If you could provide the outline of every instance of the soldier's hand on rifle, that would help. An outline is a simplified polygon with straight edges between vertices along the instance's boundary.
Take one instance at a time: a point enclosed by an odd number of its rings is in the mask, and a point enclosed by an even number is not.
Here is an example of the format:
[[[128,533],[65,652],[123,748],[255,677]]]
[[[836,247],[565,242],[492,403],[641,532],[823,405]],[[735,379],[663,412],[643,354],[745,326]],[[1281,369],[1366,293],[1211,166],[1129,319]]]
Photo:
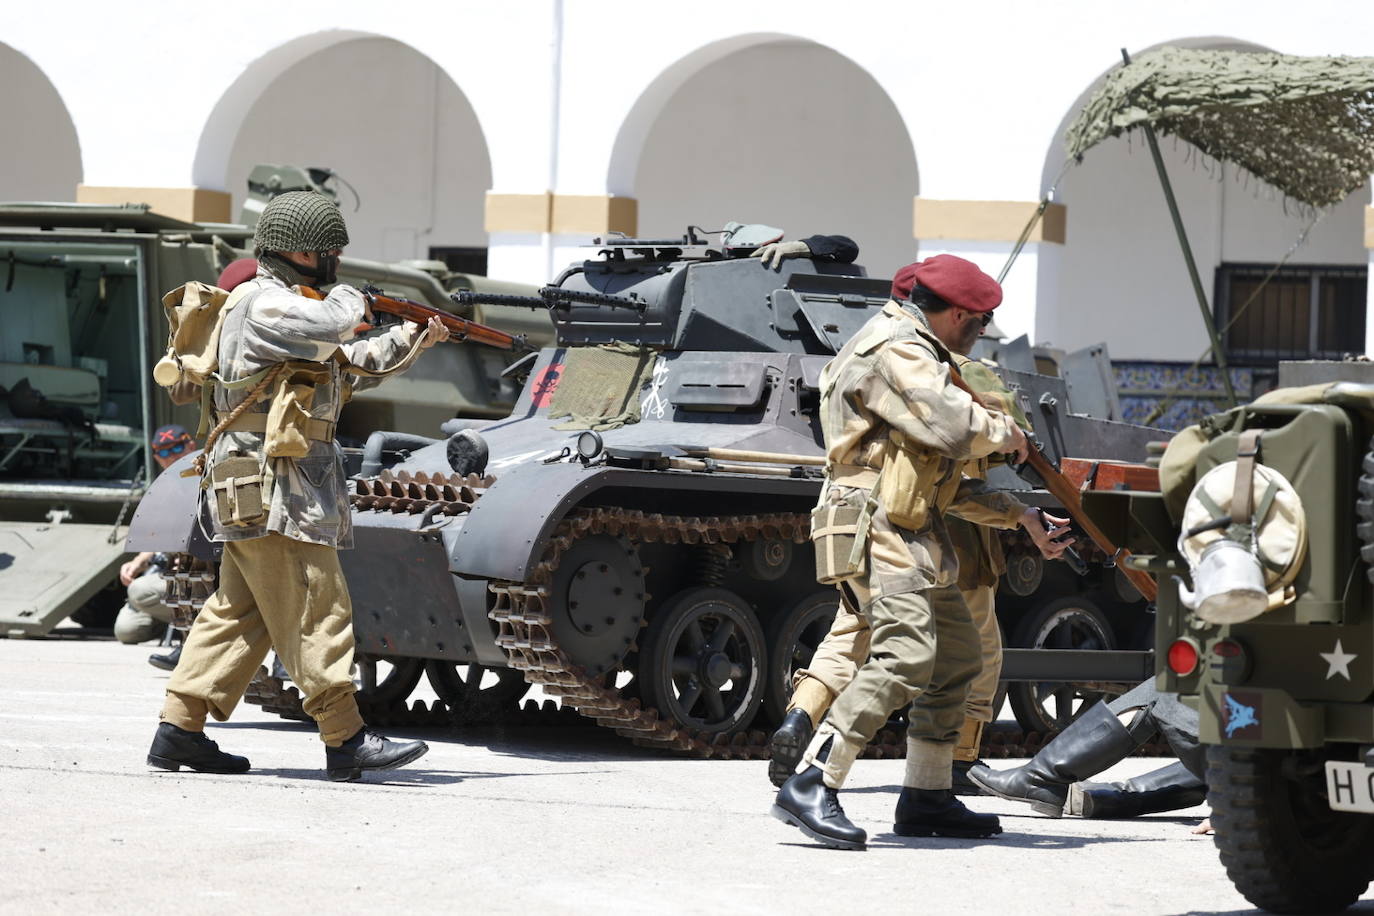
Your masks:
[[[1011,432],[1011,438],[1005,446],[999,450],[1002,454],[1014,455],[1014,464],[1023,464],[1028,460],[1030,447],[1025,433],[1009,416],[1003,415]]]
[[[761,259],[765,268],[778,269],[784,259],[795,257],[809,257],[812,253],[808,245],[803,241],[781,241],[765,245],[755,250],[751,256]]]
[[[1067,549],[1073,545],[1076,538],[1063,536],[1070,531],[1070,519],[1053,516],[1036,508],[1030,508],[1021,516],[1020,523],[1046,559],[1056,559],[1062,556]]]
[[[451,335],[447,326],[437,317],[430,317],[423,330],[425,336],[420,349],[426,349],[437,343],[447,341]]]

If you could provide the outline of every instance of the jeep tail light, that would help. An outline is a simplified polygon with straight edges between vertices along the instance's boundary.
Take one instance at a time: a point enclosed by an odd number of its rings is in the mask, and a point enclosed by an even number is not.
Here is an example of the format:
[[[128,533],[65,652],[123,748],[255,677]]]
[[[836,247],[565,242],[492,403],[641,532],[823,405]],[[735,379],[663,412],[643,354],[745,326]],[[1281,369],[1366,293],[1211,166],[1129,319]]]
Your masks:
[[[1197,670],[1200,658],[1200,647],[1196,640],[1189,637],[1182,637],[1174,641],[1168,649],[1167,660],[1170,670],[1179,676],[1187,676],[1192,674]]]

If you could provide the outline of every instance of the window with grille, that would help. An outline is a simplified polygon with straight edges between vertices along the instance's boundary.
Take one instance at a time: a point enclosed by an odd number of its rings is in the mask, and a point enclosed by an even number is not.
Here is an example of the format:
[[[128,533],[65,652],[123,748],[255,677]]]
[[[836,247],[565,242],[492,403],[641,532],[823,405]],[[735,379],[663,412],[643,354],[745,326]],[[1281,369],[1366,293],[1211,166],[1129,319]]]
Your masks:
[[[1223,264],[1216,271],[1216,318],[1228,359],[1238,364],[1273,365],[1284,359],[1338,359],[1347,353],[1364,353],[1367,274],[1365,267],[1284,266],[1265,283],[1273,265]]]

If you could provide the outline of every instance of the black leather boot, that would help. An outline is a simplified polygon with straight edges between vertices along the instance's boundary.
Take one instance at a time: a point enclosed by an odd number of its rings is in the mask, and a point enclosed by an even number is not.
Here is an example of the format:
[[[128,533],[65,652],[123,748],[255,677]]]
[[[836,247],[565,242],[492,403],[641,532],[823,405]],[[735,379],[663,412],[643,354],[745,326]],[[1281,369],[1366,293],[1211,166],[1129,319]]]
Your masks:
[[[971,780],[968,775],[971,768],[975,766],[987,767],[983,760],[968,761],[954,760],[952,771],[952,789],[955,795],[962,796],[979,796],[985,794],[980,787]]]
[[[186,731],[168,722],[163,722],[158,725],[146,762],[151,766],[176,772],[183,766],[197,772],[228,774],[244,773],[250,769],[250,763],[247,758],[226,753],[220,750],[215,742],[201,732]]]
[[[845,814],[840,804],[837,790],[824,785],[822,769],[814,764],[803,771],[788,778],[778,792],[770,812],[776,818],[791,826],[795,826],[808,836],[824,845],[839,849],[862,850],[866,848],[866,832],[852,823]],[[830,744],[828,740],[817,757],[822,761],[827,760]]]
[[[928,837],[934,835],[963,838],[982,838],[1002,833],[999,820],[995,815],[978,813],[969,810],[955,795],[952,789],[928,790],[904,787],[897,804],[893,831],[902,836]]]
[[[428,750],[427,744],[420,740],[403,742],[389,740],[365,727],[338,747],[326,747],[326,768],[329,779],[336,781],[358,780],[364,770],[385,770],[398,768],[421,758]]]
[[[1075,783],[1070,790],[1066,813],[1093,819],[1110,819],[1129,818],[1193,807],[1206,801],[1207,785],[1178,761],[1127,781],[1112,783]]]
[[[795,708],[788,711],[781,725],[771,736],[770,747],[769,778],[773,785],[780,787],[794,774],[795,770],[812,738],[814,727],[807,712],[799,708]]]
[[[1052,817],[1062,816],[1071,783],[1089,778],[1121,760],[1138,746],[1137,740],[1108,708],[1106,703],[1098,702],[1048,744],[1027,764],[1018,768],[996,771],[984,766],[974,766],[969,772],[970,779],[986,792],[1010,800],[1028,802],[1036,812]]]
[[[154,654],[149,656],[148,660],[149,664],[160,669],[169,671],[174,669],[178,663],[181,653],[181,646],[178,646],[170,652],[165,654]]]

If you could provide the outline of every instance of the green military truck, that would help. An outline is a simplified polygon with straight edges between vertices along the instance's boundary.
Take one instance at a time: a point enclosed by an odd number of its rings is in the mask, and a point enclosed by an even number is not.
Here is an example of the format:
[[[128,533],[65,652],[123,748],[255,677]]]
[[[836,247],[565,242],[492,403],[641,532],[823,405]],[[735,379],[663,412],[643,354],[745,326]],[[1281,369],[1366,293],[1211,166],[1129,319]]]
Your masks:
[[[1159,685],[1198,707],[1216,842],[1231,881],[1250,902],[1272,912],[1307,913],[1342,910],[1363,895],[1374,871],[1374,519],[1374,364],[1366,362],[1280,364],[1281,389],[1180,432],[1163,458],[1159,492],[1093,493],[1084,503],[1135,554],[1129,562],[1156,574],[1160,585],[1156,637]]]
[[[199,406],[174,407],[151,377],[151,368],[165,350],[167,330],[160,296],[191,279],[213,284],[229,261],[251,255],[251,217],[262,204],[251,197],[244,224],[190,223],[160,215],[143,204],[0,203],[0,555],[0,637],[42,636],[72,614],[79,623],[98,625],[109,621],[124,599],[116,574],[125,549],[122,525],[156,471],[148,445],[152,431],[173,421],[195,431]],[[507,370],[521,354],[465,344],[441,347],[406,375],[360,395],[346,408],[339,425],[340,442],[357,447],[376,428],[433,435],[443,421],[456,416],[495,417],[507,415],[519,392],[519,379]],[[344,257],[339,271],[342,282],[366,283],[528,338],[535,347],[552,338],[545,313],[496,305],[459,308],[449,294],[462,289],[528,295],[535,288],[452,272],[438,261],[383,263]],[[305,170],[274,167],[256,170],[257,195],[312,185]]]

